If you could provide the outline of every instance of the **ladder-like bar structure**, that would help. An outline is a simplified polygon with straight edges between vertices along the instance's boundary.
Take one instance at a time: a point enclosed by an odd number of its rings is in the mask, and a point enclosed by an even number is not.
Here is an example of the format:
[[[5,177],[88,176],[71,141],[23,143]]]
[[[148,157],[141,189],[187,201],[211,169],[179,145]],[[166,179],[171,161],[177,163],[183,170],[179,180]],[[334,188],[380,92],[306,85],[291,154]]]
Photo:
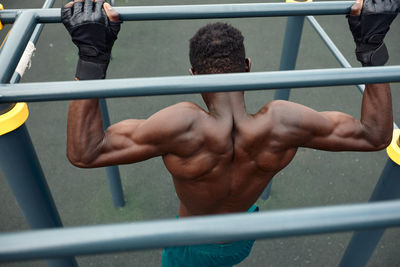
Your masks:
[[[212,75],[119,79],[75,82],[69,81],[14,84],[12,76],[29,39],[38,23],[60,23],[60,9],[37,9],[0,11],[0,20],[4,23],[14,23],[13,29],[0,53],[0,108],[10,103],[24,101],[31,102],[91,98],[184,94],[220,91],[286,89],[285,98],[290,98],[288,88],[345,85],[357,85],[362,93],[364,83],[393,82],[400,82],[400,66],[360,68],[352,68],[314,18],[307,15],[331,15],[348,14],[354,1],[332,1],[311,3],[220,4],[212,5],[115,7],[124,21],[145,20],[170,20],[288,16],[295,18],[305,16],[343,67],[342,69],[294,70],[297,52],[281,60],[281,65],[293,60],[286,71]],[[366,230],[374,236],[367,248],[363,247],[366,239],[364,232],[358,233],[347,250],[341,264],[346,267],[355,262],[365,265],[381,236],[384,228],[400,226],[400,201],[390,200],[400,197],[399,166],[400,153],[399,142],[394,141],[389,158],[372,197],[371,201],[386,200],[385,202],[279,211],[250,214],[236,214],[136,223],[81,227],[65,229],[38,230],[19,233],[6,233],[0,235],[0,262],[68,256],[184,245],[251,239],[316,234],[343,231]],[[11,132],[6,137],[13,136],[15,144],[21,143],[18,135]],[[0,135],[0,144],[7,144],[7,139]],[[75,266],[75,263],[62,262],[63,266]],[[360,253],[360,247],[369,250],[368,253]],[[11,169],[7,164],[0,162],[4,168]],[[296,44],[300,40],[301,34],[296,37]],[[288,23],[287,31],[291,30]]]

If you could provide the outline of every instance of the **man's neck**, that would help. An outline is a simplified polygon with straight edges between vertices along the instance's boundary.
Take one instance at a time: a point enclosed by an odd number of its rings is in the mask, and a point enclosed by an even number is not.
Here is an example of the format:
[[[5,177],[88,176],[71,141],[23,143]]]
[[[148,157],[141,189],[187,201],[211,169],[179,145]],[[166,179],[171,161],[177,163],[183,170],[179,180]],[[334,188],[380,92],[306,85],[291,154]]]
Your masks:
[[[239,119],[247,115],[244,98],[244,93],[239,91],[239,92],[214,93],[203,93],[202,96],[208,108],[209,113],[217,117],[231,117],[237,119]]]

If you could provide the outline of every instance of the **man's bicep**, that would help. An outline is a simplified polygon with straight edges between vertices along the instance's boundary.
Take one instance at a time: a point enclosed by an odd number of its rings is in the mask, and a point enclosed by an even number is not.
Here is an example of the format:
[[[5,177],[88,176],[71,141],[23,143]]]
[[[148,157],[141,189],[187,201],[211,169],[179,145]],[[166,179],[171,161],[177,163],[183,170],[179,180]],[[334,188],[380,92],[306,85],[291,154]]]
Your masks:
[[[280,128],[282,128],[281,134],[282,134],[289,147],[307,147],[325,150],[337,151],[340,150],[363,150],[365,146],[365,142],[362,136],[362,128],[360,122],[353,117],[345,113],[329,111],[325,112],[319,112],[303,105],[291,102],[281,102],[279,108],[275,112],[279,118],[277,121],[281,124]]]
[[[310,117],[309,126],[309,137],[302,146],[307,147],[324,150],[332,151],[355,150],[369,150],[369,144],[364,137],[364,133],[362,125],[359,120],[356,119],[350,115],[339,112],[316,112],[313,117]]]
[[[160,151],[158,149],[157,145],[153,144],[145,139],[140,138],[145,135],[144,129],[140,129],[146,120],[139,120],[131,119],[119,122],[112,125],[105,131],[103,139],[98,149],[98,155],[91,165],[91,167],[110,166],[110,165],[127,164],[142,161],[159,155]]]
[[[106,130],[104,139],[102,152],[98,160],[101,165],[113,163],[114,164],[127,164],[142,161],[154,157],[160,156],[169,153],[174,153],[182,144],[185,140],[189,140],[191,126],[194,119],[190,111],[182,104],[166,108],[154,114],[146,120],[139,120],[133,119],[122,121],[111,126]]]

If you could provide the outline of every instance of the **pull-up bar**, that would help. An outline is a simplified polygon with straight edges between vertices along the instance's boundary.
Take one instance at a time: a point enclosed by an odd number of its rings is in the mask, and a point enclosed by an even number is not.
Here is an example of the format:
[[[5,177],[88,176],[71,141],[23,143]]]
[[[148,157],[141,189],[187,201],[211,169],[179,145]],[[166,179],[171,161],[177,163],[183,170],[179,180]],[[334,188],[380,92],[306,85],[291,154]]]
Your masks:
[[[329,1],[325,2],[295,3],[261,3],[239,4],[221,4],[199,5],[181,5],[159,6],[114,7],[120,15],[120,19],[124,21],[145,20],[167,20],[190,19],[232,18],[255,17],[293,16],[312,15],[331,15],[346,14],[350,13],[350,9],[354,2],[352,1]],[[60,9],[30,9],[29,11],[34,11],[37,23],[57,23],[61,22],[60,15]],[[13,23],[18,15],[22,12],[19,10],[8,10],[0,12],[0,20],[4,23]]]
[[[220,74],[189,76],[142,78],[116,79],[84,81],[78,83],[73,81],[14,84],[0,84],[0,103],[26,101],[26,102],[76,99],[89,98],[100,98],[135,96],[142,96],[197,93],[206,92],[217,92],[292,88],[355,84],[364,83],[400,82],[400,66],[388,66],[384,67],[354,68],[348,69],[341,68],[310,70],[282,71],[230,74]]]
[[[307,208],[266,212],[261,212],[257,214],[236,214],[172,219],[149,222],[130,223],[96,226],[89,226],[59,229],[42,230],[16,233],[0,234],[0,262],[77,255],[82,255],[132,250],[159,248],[175,246],[234,241],[239,240],[305,235],[392,227],[400,225],[400,200],[373,203]]]

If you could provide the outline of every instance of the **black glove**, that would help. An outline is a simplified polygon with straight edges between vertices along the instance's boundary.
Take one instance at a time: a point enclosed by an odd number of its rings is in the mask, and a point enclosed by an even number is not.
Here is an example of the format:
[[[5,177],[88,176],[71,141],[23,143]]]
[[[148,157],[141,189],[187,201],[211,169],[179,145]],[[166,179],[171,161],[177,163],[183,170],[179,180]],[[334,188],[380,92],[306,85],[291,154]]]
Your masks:
[[[352,15],[347,16],[349,25],[356,44],[356,56],[363,66],[381,66],[385,64],[389,57],[386,46],[383,41],[386,34],[389,30],[392,22],[395,18],[400,10],[400,0],[364,0],[362,11],[360,16]]]
[[[100,79],[104,79],[106,75],[106,71],[110,60],[112,47],[117,37],[120,27],[121,22],[110,22],[103,8],[103,1],[94,2],[91,0],[86,0],[83,2],[75,2],[72,7],[64,6],[61,11],[61,15],[62,21],[72,38],[73,43],[79,48],[79,58],[76,72],[76,76],[79,80]]]

